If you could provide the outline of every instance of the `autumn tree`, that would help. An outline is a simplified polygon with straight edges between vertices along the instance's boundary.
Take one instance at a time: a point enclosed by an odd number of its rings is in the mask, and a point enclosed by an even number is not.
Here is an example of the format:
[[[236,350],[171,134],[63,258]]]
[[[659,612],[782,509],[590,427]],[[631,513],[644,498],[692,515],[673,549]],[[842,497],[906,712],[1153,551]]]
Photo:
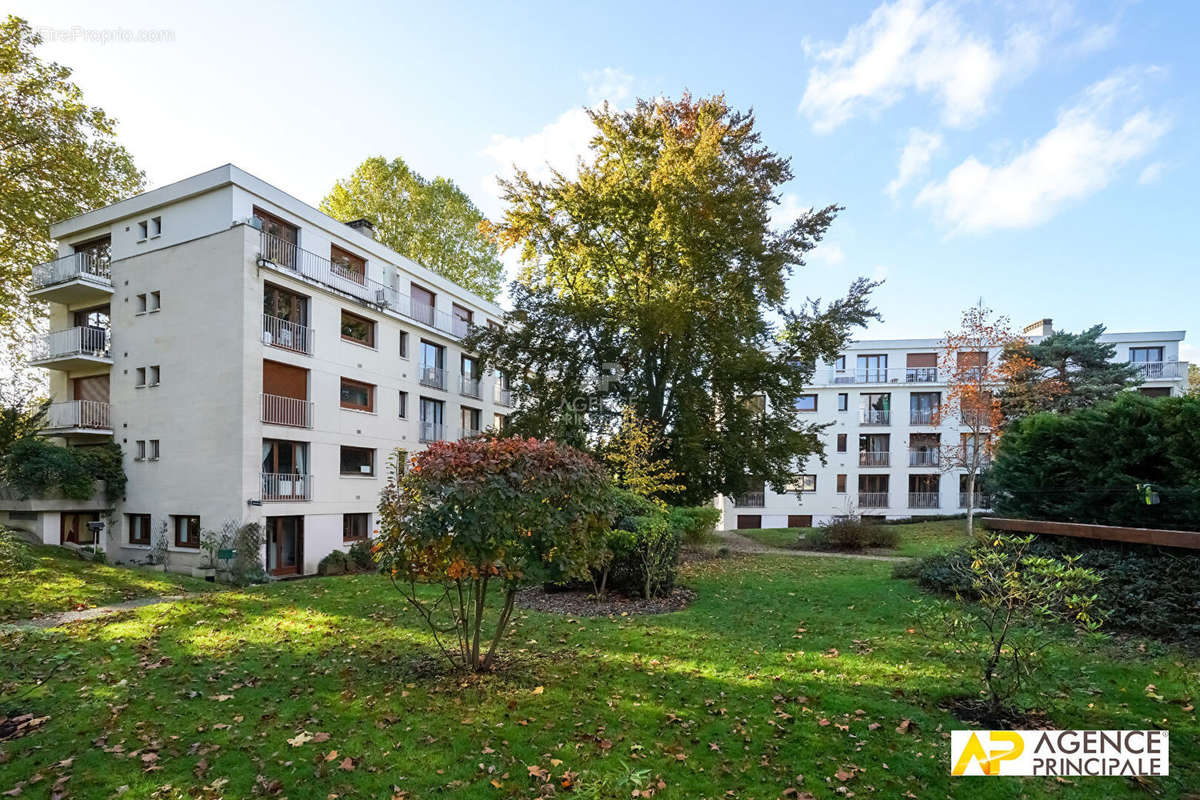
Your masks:
[[[738,495],[759,479],[781,488],[792,480],[795,464],[822,450],[818,427],[802,419],[793,407],[819,360],[835,358],[854,328],[877,316],[868,303],[872,282],[856,280],[845,297],[828,304],[789,302],[788,281],[842,209],[835,205],[806,211],[780,228],[771,224],[781,185],[794,177],[788,160],[764,147],[753,116],[730,108],[723,97],[684,97],[640,102],[628,112],[605,107],[589,112],[596,132],[574,178],[558,172],[543,182],[520,170],[501,184],[507,210],[490,230],[501,247],[518,249],[523,269],[509,291],[513,307],[506,328],[477,331],[468,345],[482,352],[484,360],[512,377],[519,407],[510,420],[514,430],[600,448],[627,407],[661,431],[665,441],[660,455],[687,485],[670,499],[700,505],[719,493]],[[765,411],[746,401],[765,397]]]
[[[71,69],[40,58],[36,52],[43,40],[23,19],[10,15],[0,26],[0,329],[7,338],[27,338],[43,311],[28,299],[32,266],[52,259],[55,251],[49,236],[49,224],[122,199],[143,189],[144,177],[127,151],[116,141],[115,120],[98,107],[88,105],[81,90],[71,81]]]
[[[1200,365],[1194,364],[1189,364],[1188,371],[1188,384],[1187,393],[1191,395],[1200,395]]]
[[[499,292],[503,271],[496,247],[479,229],[485,217],[467,195],[446,177],[427,179],[414,171],[399,156],[390,161],[376,155],[363,161],[347,179],[338,181],[319,206],[321,211],[344,222],[364,218],[372,223],[378,240],[399,253],[490,300]]]
[[[1120,392],[1138,382],[1136,365],[1114,361],[1116,354],[1116,345],[1099,341],[1105,329],[1103,325],[1096,325],[1078,334],[1058,330],[1034,343],[1022,338],[1013,339],[1005,347],[1001,358],[1005,381],[998,395],[1006,422],[1043,411],[1070,412],[1112,399]]]
[[[998,440],[1003,419],[1001,405],[996,393],[1008,374],[1001,354],[1015,339],[1008,318],[995,315],[981,303],[964,310],[958,331],[947,331],[940,359],[940,377],[947,385],[940,404],[935,408],[932,421],[935,426],[946,425],[959,431],[958,439],[942,443],[939,462],[943,470],[952,474],[966,474],[967,534],[973,536],[976,505],[976,490],[980,475],[990,461]]]
[[[623,413],[620,428],[606,446],[604,456],[611,468],[617,485],[638,495],[660,503],[663,495],[680,492],[685,488],[679,481],[681,474],[673,469],[668,459],[659,457],[666,443],[660,429],[653,423],[639,417],[633,407],[627,407]]]

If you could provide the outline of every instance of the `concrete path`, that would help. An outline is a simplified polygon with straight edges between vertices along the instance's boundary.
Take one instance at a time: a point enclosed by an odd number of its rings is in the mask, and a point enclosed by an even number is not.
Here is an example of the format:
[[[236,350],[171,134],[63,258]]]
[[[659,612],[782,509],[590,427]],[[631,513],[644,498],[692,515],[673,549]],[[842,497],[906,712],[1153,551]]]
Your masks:
[[[749,554],[779,555],[797,557],[842,558],[888,562],[903,562],[912,561],[910,557],[835,552],[780,548],[768,546],[733,531],[716,531],[720,546],[727,547],[730,551]]]
[[[143,607],[169,602],[174,602],[200,596],[201,592],[175,595],[155,596],[135,599],[109,605],[74,611],[58,612],[35,618],[4,623],[0,623],[0,629],[38,628],[45,629],[75,622],[89,620]]]

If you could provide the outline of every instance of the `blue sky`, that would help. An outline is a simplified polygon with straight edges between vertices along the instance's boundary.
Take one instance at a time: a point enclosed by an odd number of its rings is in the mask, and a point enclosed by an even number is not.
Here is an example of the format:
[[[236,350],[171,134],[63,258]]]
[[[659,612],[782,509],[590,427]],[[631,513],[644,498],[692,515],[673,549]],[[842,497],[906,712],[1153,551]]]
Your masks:
[[[606,99],[625,106],[636,96],[724,93],[732,106],[755,110],[766,144],[791,158],[796,177],[784,190],[782,212],[835,202],[847,206],[823,245],[792,280],[794,298],[836,296],[858,274],[886,278],[876,301],[885,318],[864,336],[933,336],[955,325],[961,308],[980,299],[1020,324],[1047,316],[1067,330],[1105,321],[1112,330],[1183,329],[1200,336],[1200,267],[1195,240],[1200,179],[1198,112],[1200,7],[1190,2],[1017,3],[630,3],[455,3],[221,4],[18,2],[9,5],[47,35],[44,54],[71,67],[88,97],[120,119],[119,133],[155,186],[231,161],[315,205],[332,183],[369,154],[401,155],[420,173],[454,178],[489,215],[499,213],[494,180],[515,162],[537,172],[548,161],[568,169],[587,139],[584,107]],[[154,42],[96,40],[114,29],[166,31]]]

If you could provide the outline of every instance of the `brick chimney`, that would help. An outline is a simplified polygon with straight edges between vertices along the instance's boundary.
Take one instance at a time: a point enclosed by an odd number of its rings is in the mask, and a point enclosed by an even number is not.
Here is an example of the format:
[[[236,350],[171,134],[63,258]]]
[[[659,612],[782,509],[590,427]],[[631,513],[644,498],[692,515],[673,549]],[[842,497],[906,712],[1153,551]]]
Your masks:
[[[1025,326],[1023,333],[1029,336],[1033,336],[1044,337],[1053,334],[1052,318],[1045,318]]]
[[[361,218],[345,223],[351,228],[373,239],[375,238],[375,230],[373,224],[365,218]]]

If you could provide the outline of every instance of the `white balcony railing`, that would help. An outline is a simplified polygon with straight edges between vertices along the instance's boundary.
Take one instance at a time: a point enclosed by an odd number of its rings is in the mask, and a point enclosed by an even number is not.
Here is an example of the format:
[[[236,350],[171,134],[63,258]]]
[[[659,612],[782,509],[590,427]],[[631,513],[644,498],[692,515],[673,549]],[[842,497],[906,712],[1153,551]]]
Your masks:
[[[918,467],[934,467],[939,466],[940,460],[940,454],[938,450],[934,449],[910,449],[909,454],[909,466]]]
[[[261,421],[266,423],[305,428],[311,428],[313,424],[312,419],[313,405],[311,401],[266,393],[261,393]]]
[[[91,356],[99,358],[110,358],[110,338],[108,330],[96,327],[82,326],[43,334],[35,339],[32,356],[34,360],[41,360],[73,356]]]
[[[86,400],[75,400],[51,404],[47,409],[46,422],[46,430],[81,429],[111,431],[110,406],[109,402]]]
[[[512,394],[511,389],[504,388],[498,380],[493,389],[493,399],[495,404],[501,406],[508,407],[512,407]]]
[[[481,397],[480,379],[469,376],[463,374],[460,378],[460,393],[461,395],[478,399]]]
[[[1188,377],[1188,362],[1180,361],[1168,361],[1166,362],[1130,362],[1136,368],[1137,376],[1143,380],[1176,380]]]
[[[908,507],[919,509],[937,509],[940,505],[940,494],[937,492],[909,492],[908,499]]]
[[[750,492],[746,492],[734,498],[734,505],[738,507],[763,507],[765,504],[765,491],[754,491]]]
[[[456,317],[452,317],[452,332],[456,338],[466,338],[470,331],[471,323],[466,320]]]
[[[267,502],[306,501],[312,500],[312,475],[304,474],[262,473],[262,501]]]
[[[429,366],[422,366],[419,383],[424,386],[444,390],[446,387],[446,371],[440,368]]]
[[[861,410],[860,423],[863,425],[890,425],[890,410],[868,409]]]
[[[459,439],[469,439],[480,435],[480,430],[477,428],[461,428],[459,432]]]
[[[910,424],[915,425],[929,425],[933,424],[937,414],[937,411],[933,409],[910,409]]]
[[[818,381],[823,377],[828,384],[926,384],[939,382],[939,372],[937,367],[921,368],[899,367],[879,367],[858,369],[830,370],[817,376]]]
[[[440,441],[445,440],[444,425],[442,424],[423,421],[419,423],[419,441],[425,443]]]
[[[976,509],[989,509],[991,504],[990,496],[976,491],[973,506]],[[959,491],[959,508],[967,508],[968,504],[968,499],[971,493]]]
[[[890,460],[890,452],[886,451],[859,451],[859,465],[867,467],[885,467],[889,466]]]
[[[99,287],[112,289],[109,257],[100,256],[92,252],[78,252],[35,266],[32,271],[32,283],[35,290],[43,289],[74,280],[86,281]]]
[[[888,507],[888,492],[862,492],[860,491],[858,495],[858,506],[861,508],[870,508],[875,509]]]
[[[313,354],[313,345],[315,338],[313,329],[275,316],[263,314],[263,340],[264,344],[309,355]]]

